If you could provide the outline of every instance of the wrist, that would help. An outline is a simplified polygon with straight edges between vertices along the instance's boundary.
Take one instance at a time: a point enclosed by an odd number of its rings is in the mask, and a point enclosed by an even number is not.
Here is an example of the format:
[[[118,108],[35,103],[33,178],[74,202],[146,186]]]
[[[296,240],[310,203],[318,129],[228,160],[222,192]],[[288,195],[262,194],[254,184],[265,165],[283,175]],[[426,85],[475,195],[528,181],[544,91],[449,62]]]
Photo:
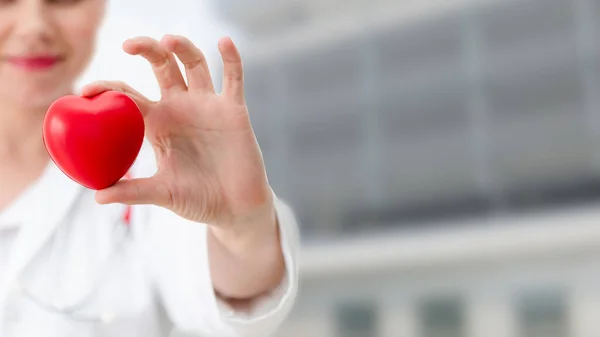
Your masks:
[[[209,226],[208,230],[210,235],[212,236],[235,255],[252,253],[260,250],[264,250],[274,245],[279,245],[278,224],[274,204],[270,202],[266,205],[254,210],[248,214],[234,218],[229,223],[217,226]]]

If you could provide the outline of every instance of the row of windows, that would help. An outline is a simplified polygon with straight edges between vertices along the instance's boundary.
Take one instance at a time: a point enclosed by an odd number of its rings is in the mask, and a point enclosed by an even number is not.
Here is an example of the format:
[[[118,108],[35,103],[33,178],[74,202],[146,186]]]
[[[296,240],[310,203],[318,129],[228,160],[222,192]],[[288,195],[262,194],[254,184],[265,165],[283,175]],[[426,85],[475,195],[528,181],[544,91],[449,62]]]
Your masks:
[[[538,291],[523,294],[513,303],[517,326],[516,337],[568,337],[570,329],[568,311],[568,304],[561,292]],[[460,298],[455,296],[428,298],[416,304],[417,326],[416,336],[405,336],[408,337],[470,337],[467,312],[468,304]],[[336,336],[343,337],[382,337],[381,326],[382,313],[375,303],[359,302],[340,303],[335,313]],[[503,329],[503,326],[493,325],[489,329]]]

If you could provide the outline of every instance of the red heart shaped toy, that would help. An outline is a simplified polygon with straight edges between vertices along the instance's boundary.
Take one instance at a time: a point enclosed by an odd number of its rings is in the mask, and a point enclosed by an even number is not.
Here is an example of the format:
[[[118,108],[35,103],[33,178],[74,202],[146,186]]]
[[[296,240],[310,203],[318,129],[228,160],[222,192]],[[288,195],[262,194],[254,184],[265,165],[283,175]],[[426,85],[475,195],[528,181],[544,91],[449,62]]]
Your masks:
[[[111,186],[120,180],[132,166],[138,155],[143,142],[145,129],[144,120],[137,104],[129,96],[117,91],[107,91],[92,97],[84,97],[72,95],[64,96],[52,103],[46,114],[43,127],[43,137],[46,148],[52,160],[69,178],[89,189],[100,190]]]

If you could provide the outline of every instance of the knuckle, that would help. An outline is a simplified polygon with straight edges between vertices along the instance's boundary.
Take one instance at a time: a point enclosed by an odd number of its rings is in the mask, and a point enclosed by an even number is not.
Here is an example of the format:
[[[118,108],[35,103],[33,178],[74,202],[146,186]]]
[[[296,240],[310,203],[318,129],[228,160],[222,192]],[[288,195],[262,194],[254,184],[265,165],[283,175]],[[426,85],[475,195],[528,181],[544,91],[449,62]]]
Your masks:
[[[135,186],[134,199],[139,200],[142,196],[141,188],[139,183],[136,183]]]
[[[232,72],[227,74],[227,78],[229,81],[236,82],[242,82],[244,78],[242,73],[240,72]]]
[[[168,66],[169,62],[167,57],[162,55],[157,55],[154,57],[149,57],[148,60],[154,68],[162,68]]]
[[[169,63],[168,54],[162,50],[155,48],[154,48],[149,51],[143,54],[143,56],[153,67],[158,68],[162,67],[168,64]]]
[[[112,81],[106,83],[106,87],[110,89],[119,91],[124,92],[125,92],[128,87],[128,86],[125,82],[121,81]]]
[[[185,68],[188,69],[194,69],[196,68],[204,65],[204,59],[202,58],[197,58],[195,59],[184,63]]]
[[[113,82],[114,87],[125,88],[129,86],[123,81],[117,81]]]

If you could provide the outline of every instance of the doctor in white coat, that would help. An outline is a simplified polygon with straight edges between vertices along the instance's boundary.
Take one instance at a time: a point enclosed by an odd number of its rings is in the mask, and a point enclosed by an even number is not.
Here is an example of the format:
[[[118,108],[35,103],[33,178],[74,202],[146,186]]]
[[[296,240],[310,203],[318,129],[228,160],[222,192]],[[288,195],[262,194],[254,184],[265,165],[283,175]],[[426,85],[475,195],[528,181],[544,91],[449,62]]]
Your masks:
[[[123,44],[124,52],[147,59],[161,88],[161,101],[151,101],[122,82],[97,82],[82,88],[82,96],[92,96],[107,90],[120,90],[136,100],[145,118],[147,144],[130,172],[132,176],[101,192],[88,190],[67,178],[49,159],[41,137],[42,118],[51,101],[72,92],[74,82],[86,67],[94,49],[96,34],[103,18],[106,0],[0,0],[0,337],[47,336],[116,336],[139,337],[178,336],[270,336],[287,316],[297,294],[297,227],[291,210],[275,196],[268,183],[262,157],[253,132],[244,99],[241,57],[230,39],[222,38],[218,45],[224,64],[224,84],[221,93],[216,93],[203,53],[184,37],[168,35],[158,41],[145,37],[132,38]],[[177,58],[186,66],[183,75],[177,65]]]

